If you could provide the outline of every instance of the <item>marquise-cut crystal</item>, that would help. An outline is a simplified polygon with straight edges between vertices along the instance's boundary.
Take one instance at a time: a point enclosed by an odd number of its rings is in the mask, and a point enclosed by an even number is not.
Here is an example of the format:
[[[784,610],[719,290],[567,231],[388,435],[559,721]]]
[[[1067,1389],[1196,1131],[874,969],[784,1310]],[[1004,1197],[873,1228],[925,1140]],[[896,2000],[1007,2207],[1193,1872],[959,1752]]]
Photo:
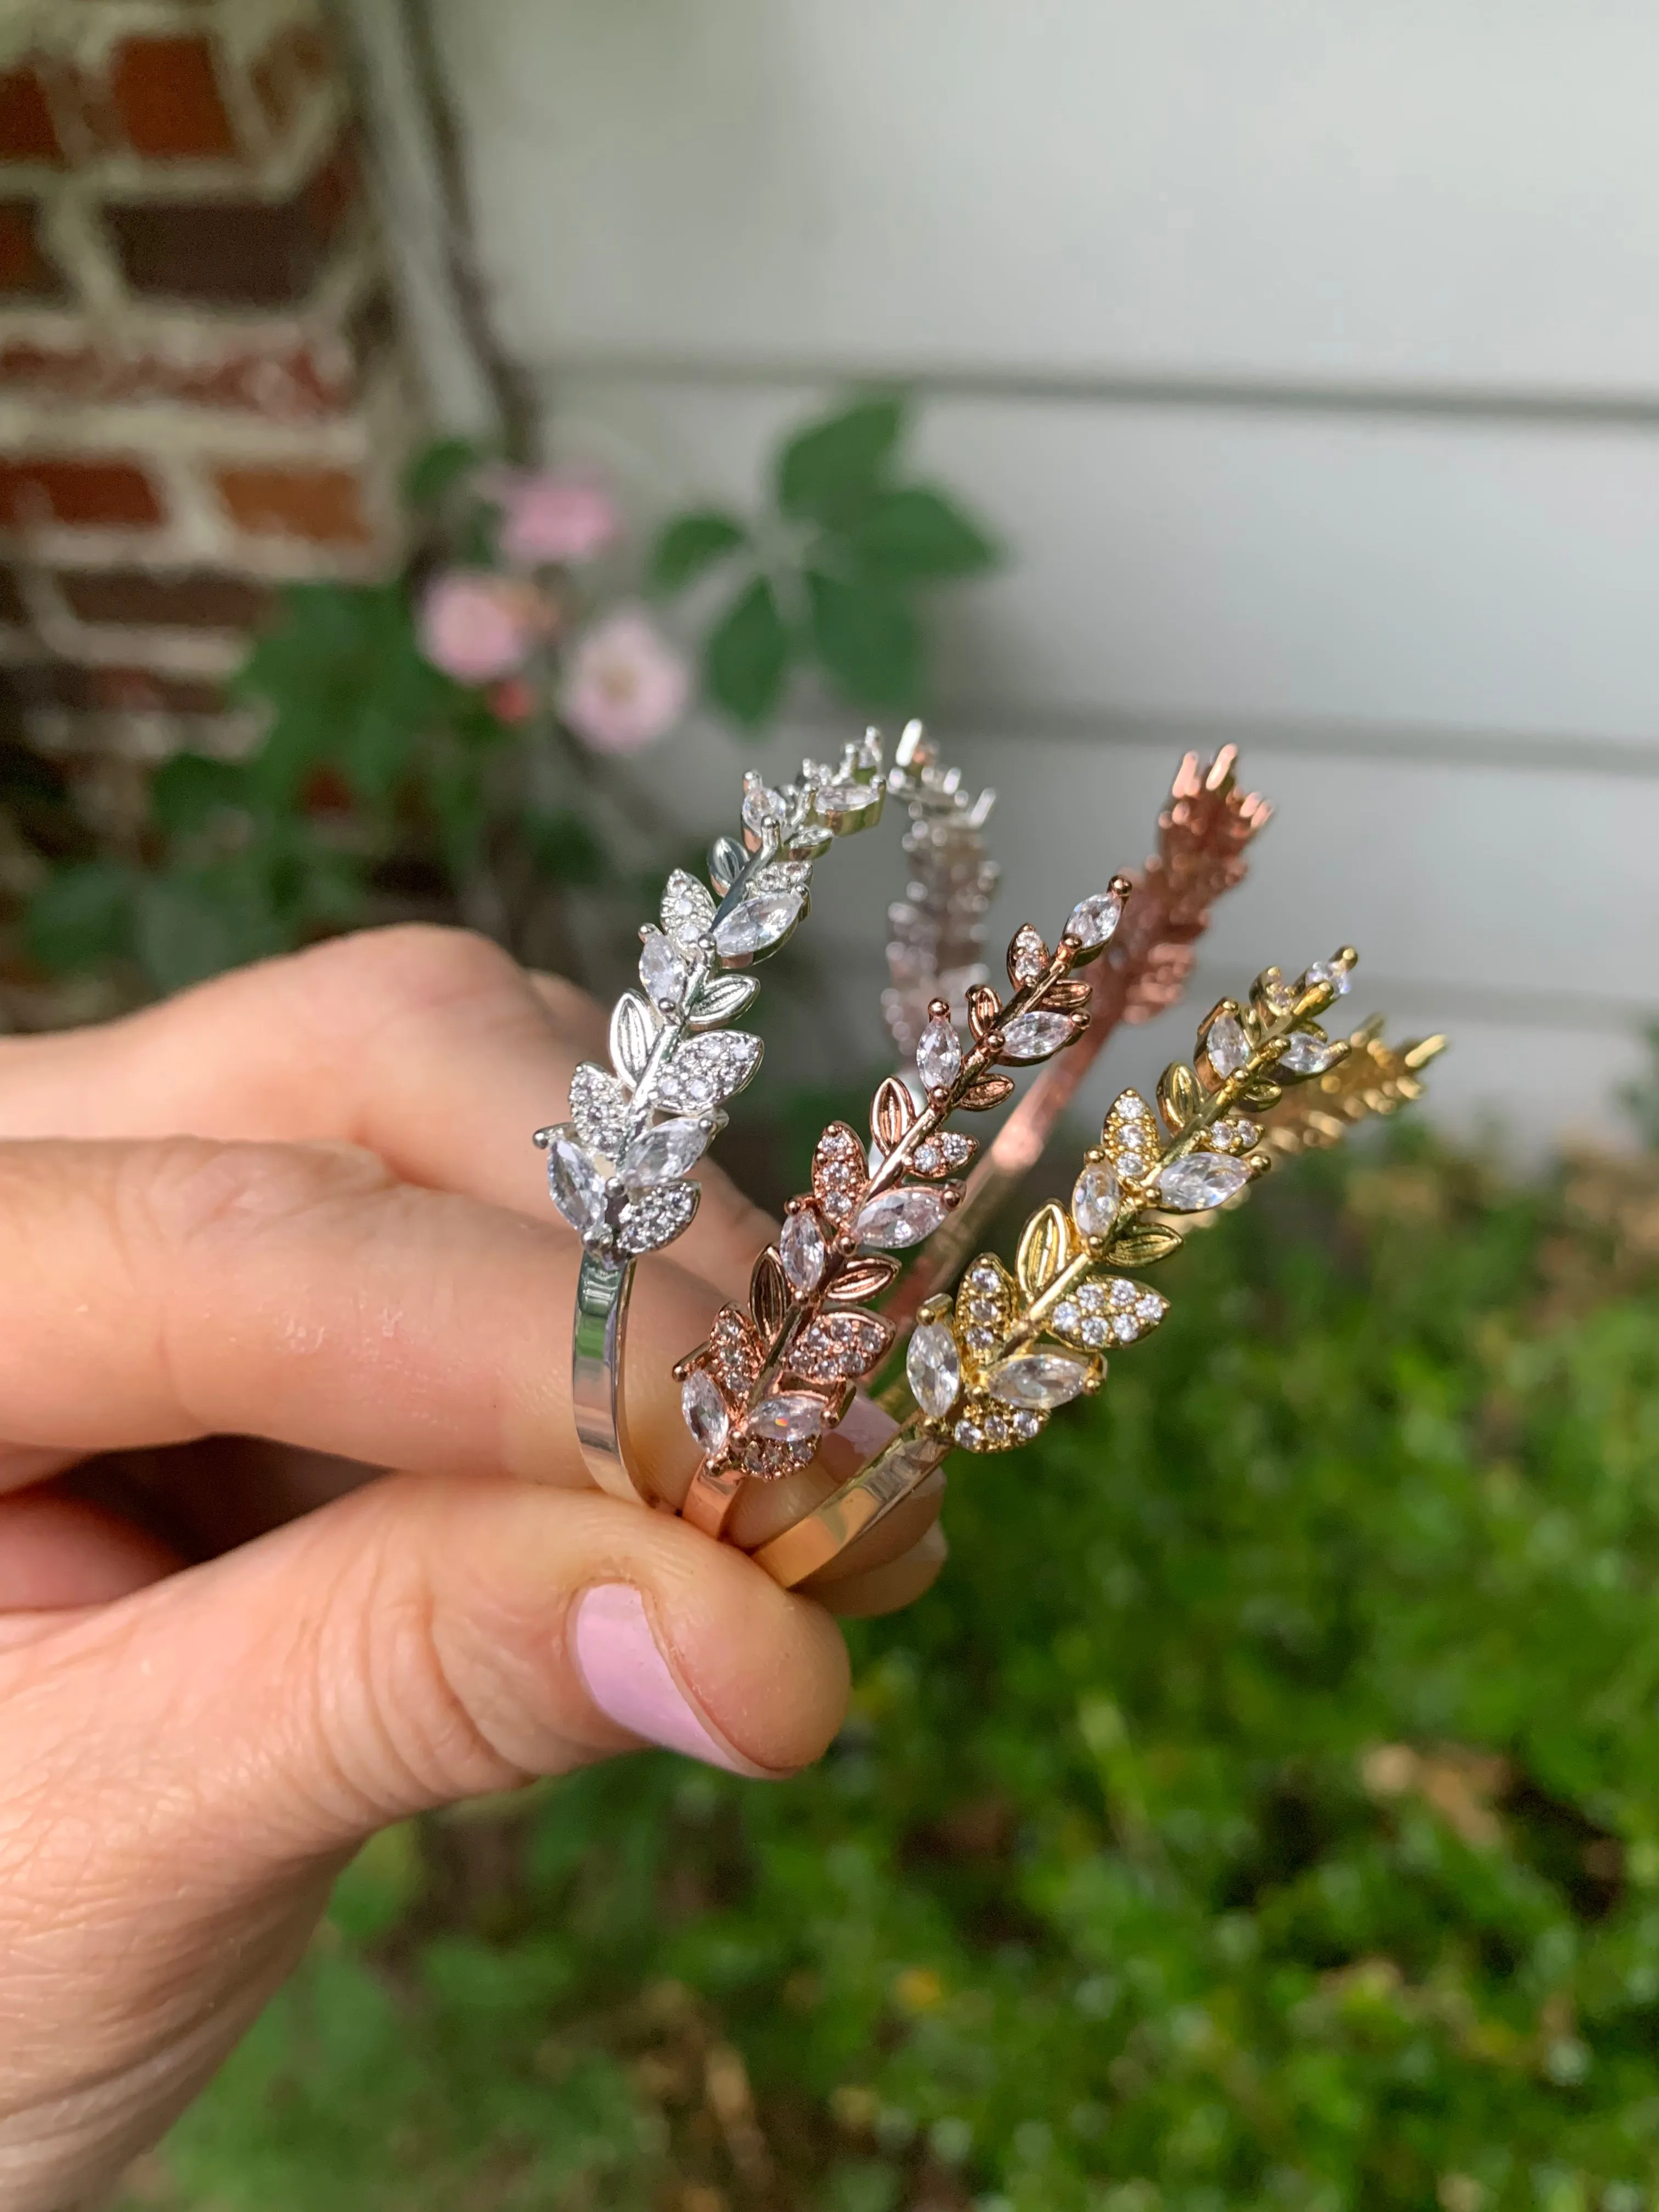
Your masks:
[[[1017,1355],[1000,1363],[988,1376],[987,1386],[993,1395],[1006,1404],[1048,1411],[1070,1401],[1081,1393],[1093,1371],[1091,1362],[1065,1352],[1042,1351]]]
[[[563,1218],[586,1238],[604,1233],[606,1224],[606,1179],[568,1127],[553,1133],[548,1146],[548,1167],[550,1194]]]
[[[861,811],[873,804],[879,793],[879,786],[872,783],[838,782],[824,786],[817,794],[817,811],[823,815]]]
[[[757,778],[745,779],[746,787],[741,811],[744,825],[758,837],[769,816],[783,827],[788,821],[788,805],[783,795],[775,788],[766,786]]]
[[[1045,1059],[1066,1042],[1075,1031],[1076,1024],[1072,1017],[1038,1007],[1014,1018],[1000,1033],[1001,1056],[1016,1062],[1030,1062]]]
[[[854,1227],[860,1240],[880,1249],[902,1249],[921,1243],[938,1228],[948,1210],[945,1198],[939,1190],[909,1188],[887,1190],[869,1203],[857,1214]]]
[[[752,955],[773,947],[785,936],[799,917],[804,902],[799,893],[783,892],[746,897],[715,926],[714,934],[716,948],[726,959]]]
[[[744,1425],[746,1433],[753,1437],[796,1443],[814,1437],[823,1431],[826,1416],[824,1402],[816,1395],[806,1393],[782,1393],[763,1400],[750,1412]]]
[[[665,1067],[655,1095],[658,1103],[693,1115],[705,1113],[744,1086],[758,1066],[762,1054],[761,1039],[744,1031],[696,1035],[683,1041]]]
[[[1224,1079],[1238,1073],[1247,1066],[1252,1055],[1249,1040],[1241,1023],[1233,1015],[1221,1014],[1212,1023],[1205,1036],[1205,1050],[1214,1070]]]
[[[805,1296],[815,1289],[822,1277],[827,1255],[826,1243],[815,1213],[804,1208],[787,1215],[783,1224],[779,1249],[786,1279],[798,1296]]]
[[[1313,963],[1305,970],[1304,981],[1308,986],[1330,985],[1338,997],[1346,995],[1352,988],[1352,974],[1347,967],[1338,963],[1320,961]]]
[[[638,970],[647,995],[657,1006],[666,1008],[678,1006],[689,981],[689,969],[671,940],[660,931],[652,929],[645,933]]]
[[[943,1322],[922,1322],[915,1329],[906,1356],[906,1374],[910,1390],[923,1414],[939,1419],[946,1416],[960,1395],[962,1384],[961,1360],[952,1333]]]
[[[924,1085],[929,1090],[949,1087],[961,1073],[963,1058],[959,1039],[949,1019],[936,1018],[930,1020],[922,1032],[916,1054],[917,1069]]]
[[[1106,943],[1115,931],[1121,918],[1124,901],[1115,891],[1106,891],[1086,897],[1075,907],[1066,926],[1066,933],[1081,945],[1092,948]]]
[[[681,1394],[682,1413],[688,1429],[705,1456],[716,1455],[723,1449],[729,1433],[729,1414],[719,1391],[707,1370],[697,1369],[686,1377]]]
[[[643,1187],[676,1180],[684,1176],[702,1156],[708,1142],[708,1133],[697,1121],[677,1117],[662,1122],[629,1141],[618,1164],[619,1173],[630,1187]]]
[[[1292,1035],[1278,1064],[1284,1072],[1297,1075],[1310,1075],[1322,1073],[1330,1066],[1336,1054],[1336,1047],[1332,1042],[1306,1031],[1297,1031]]]
[[[1162,1200],[1174,1210],[1198,1212],[1217,1207],[1242,1189],[1250,1179],[1249,1170],[1243,1160],[1218,1154],[1194,1152],[1164,1167],[1158,1176],[1158,1191]]]
[[[1073,1186],[1071,1212],[1078,1230],[1090,1238],[1109,1237],[1115,1222],[1121,1197],[1119,1179],[1109,1166],[1101,1164],[1086,1166]]]

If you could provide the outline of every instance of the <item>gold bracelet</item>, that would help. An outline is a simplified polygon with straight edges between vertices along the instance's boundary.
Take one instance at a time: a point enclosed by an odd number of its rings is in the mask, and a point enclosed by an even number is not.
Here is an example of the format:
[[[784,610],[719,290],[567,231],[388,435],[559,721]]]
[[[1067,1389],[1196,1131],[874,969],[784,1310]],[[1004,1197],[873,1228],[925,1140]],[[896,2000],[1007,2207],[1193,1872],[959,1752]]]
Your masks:
[[[920,1310],[905,1368],[915,1408],[881,1452],[820,1505],[752,1554],[783,1587],[795,1587],[823,1570],[928,1480],[953,1445],[984,1454],[1019,1446],[1038,1435],[1057,1407],[1098,1389],[1106,1376],[1106,1348],[1133,1343],[1161,1323],[1169,1301],[1113,1268],[1145,1268],[1170,1255],[1183,1241],[1170,1216],[1206,1215],[1243,1195],[1279,1156],[1335,1139],[1357,1121],[1421,1095],[1419,1072],[1445,1043],[1437,1037],[1391,1051],[1372,1023],[1348,1040],[1328,1036],[1316,1018],[1346,991],[1357,956],[1348,947],[1289,984],[1275,968],[1259,976],[1245,1004],[1225,999],[1200,1024],[1194,1062],[1169,1066],[1158,1086],[1158,1115],[1133,1089],[1118,1096],[1075,1183],[1069,1209],[1049,1203],[1025,1224],[1012,1276],[992,1254],[972,1261],[954,1301],[936,1296]]]

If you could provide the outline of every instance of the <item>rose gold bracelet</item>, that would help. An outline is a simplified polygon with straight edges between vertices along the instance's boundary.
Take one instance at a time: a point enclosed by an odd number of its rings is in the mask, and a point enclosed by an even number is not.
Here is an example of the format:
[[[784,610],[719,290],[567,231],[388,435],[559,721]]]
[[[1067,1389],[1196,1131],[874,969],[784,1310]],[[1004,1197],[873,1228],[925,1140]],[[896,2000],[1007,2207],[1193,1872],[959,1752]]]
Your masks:
[[[1420,1072],[1445,1044],[1437,1037],[1390,1049],[1373,1021],[1346,1040],[1328,1036],[1316,1018],[1346,990],[1355,955],[1348,948],[1290,984],[1273,968],[1258,978],[1245,1005],[1225,1000],[1205,1018],[1193,1065],[1172,1064],[1158,1084],[1158,1117],[1133,1089],[1119,1095],[1079,1176],[1069,1208],[1046,1205],[1026,1224],[1012,1277],[992,1254],[974,1260],[954,1301],[938,1296],[923,1305],[908,1350],[907,1378],[915,1408],[872,1459],[818,1506],[752,1554],[781,1585],[794,1588],[821,1573],[929,1480],[953,1444],[981,1454],[1014,1448],[1039,1434],[1055,1408],[1099,1389],[1106,1376],[1106,1347],[1129,1345],[1159,1325],[1169,1305],[1163,1295],[1109,1269],[1149,1267],[1178,1249],[1183,1237],[1169,1216],[1205,1215],[1242,1197],[1277,1157],[1337,1140],[1355,1121],[1421,1096]]]

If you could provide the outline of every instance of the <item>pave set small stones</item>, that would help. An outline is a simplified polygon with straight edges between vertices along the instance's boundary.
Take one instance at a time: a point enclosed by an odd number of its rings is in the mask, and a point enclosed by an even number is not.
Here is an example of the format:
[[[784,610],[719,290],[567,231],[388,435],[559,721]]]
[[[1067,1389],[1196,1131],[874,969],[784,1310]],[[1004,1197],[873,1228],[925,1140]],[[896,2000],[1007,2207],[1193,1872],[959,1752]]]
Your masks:
[[[852,1128],[841,1123],[832,1125],[821,1138],[813,1157],[812,1178],[815,1192],[826,1215],[834,1222],[844,1222],[868,1179],[866,1148]]]
[[[1048,966],[1051,957],[1048,947],[1039,932],[1028,923],[1018,931],[1011,945],[1007,964],[1011,981],[1017,988],[1027,988],[1038,981]]]
[[[1055,1307],[1051,1320],[1057,1334],[1090,1350],[1103,1350],[1113,1344],[1131,1344],[1158,1325],[1168,1310],[1167,1298],[1122,1277],[1086,1281]]]
[[[951,1173],[971,1162],[979,1147],[976,1139],[953,1131],[939,1131],[920,1145],[911,1156],[910,1167],[921,1176],[934,1176]]]

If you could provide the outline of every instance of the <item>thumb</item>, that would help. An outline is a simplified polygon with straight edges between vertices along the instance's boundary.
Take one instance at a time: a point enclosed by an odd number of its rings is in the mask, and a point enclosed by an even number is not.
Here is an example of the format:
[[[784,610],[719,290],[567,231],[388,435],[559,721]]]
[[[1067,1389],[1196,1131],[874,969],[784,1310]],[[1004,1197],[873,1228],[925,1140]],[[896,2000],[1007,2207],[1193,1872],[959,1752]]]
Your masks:
[[[218,2063],[297,1954],[336,1864],[374,1828],[420,1810],[653,1741],[750,1777],[787,1776],[822,1752],[842,1716],[848,1670],[839,1632],[819,1607],[782,1591],[743,1554],[710,1544],[680,1522],[600,1497],[496,1479],[391,1476],[237,1552],[96,1611],[51,1621],[0,1656],[0,2202],[61,2204],[157,2134]]]

